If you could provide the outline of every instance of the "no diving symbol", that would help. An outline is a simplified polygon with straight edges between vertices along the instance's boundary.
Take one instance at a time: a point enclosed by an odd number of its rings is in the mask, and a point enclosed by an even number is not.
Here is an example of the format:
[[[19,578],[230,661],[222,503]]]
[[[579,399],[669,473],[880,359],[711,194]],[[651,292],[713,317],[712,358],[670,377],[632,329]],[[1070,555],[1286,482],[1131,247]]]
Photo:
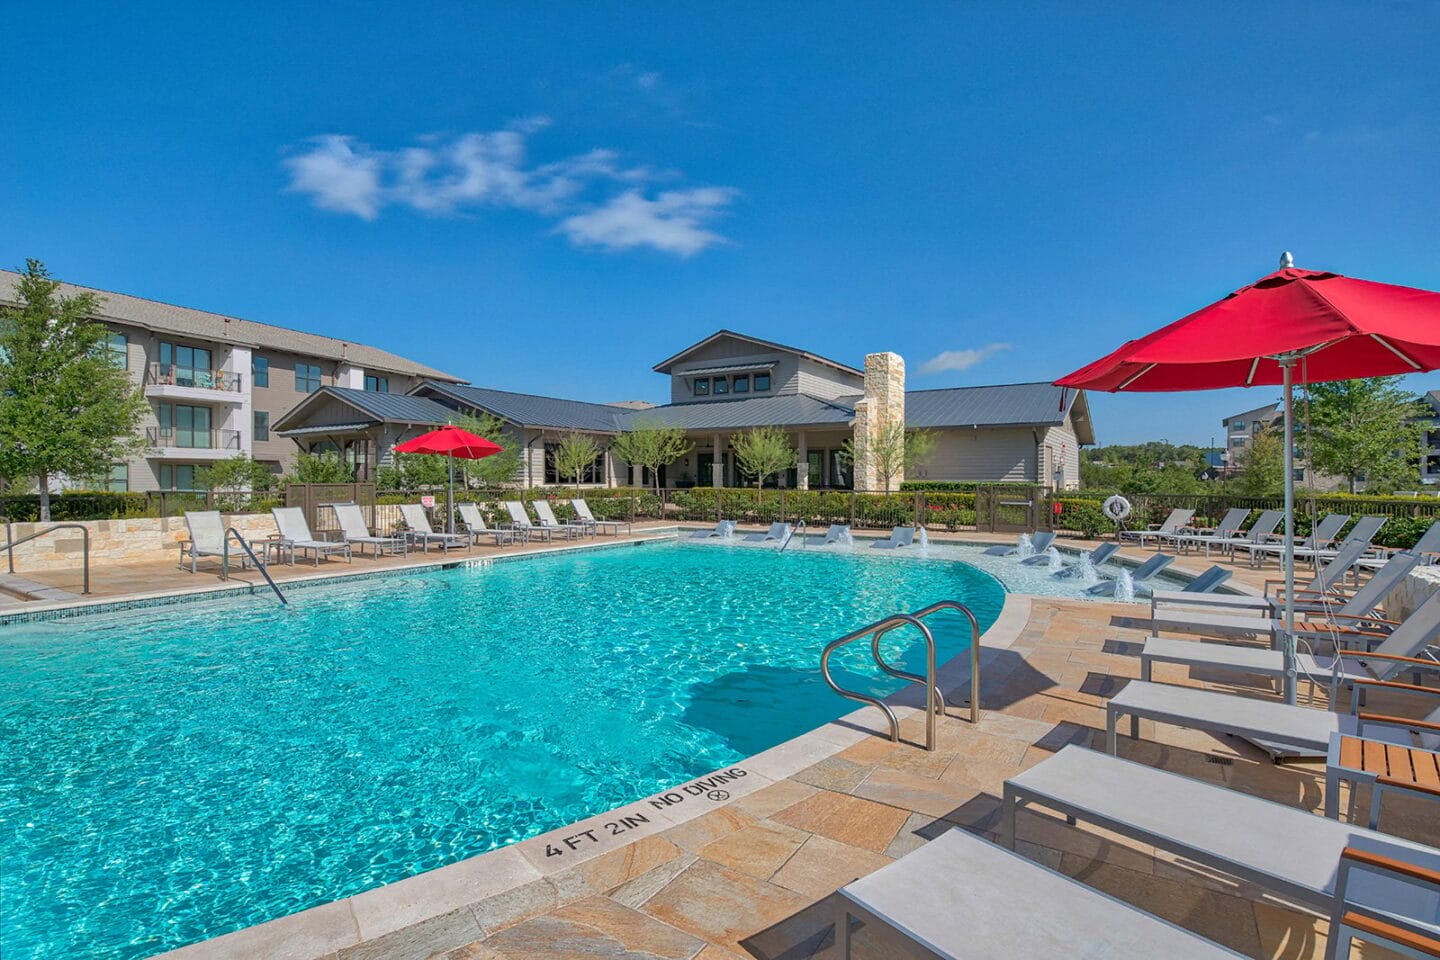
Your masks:
[[[706,795],[708,799],[718,802],[730,799],[730,794],[726,791],[717,789],[709,791]]]

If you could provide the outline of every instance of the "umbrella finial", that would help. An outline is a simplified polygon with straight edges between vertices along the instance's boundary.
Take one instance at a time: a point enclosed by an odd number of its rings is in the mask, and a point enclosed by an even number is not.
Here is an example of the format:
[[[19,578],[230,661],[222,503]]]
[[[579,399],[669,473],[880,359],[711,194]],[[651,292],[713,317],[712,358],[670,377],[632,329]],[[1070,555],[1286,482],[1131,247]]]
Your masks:
[[[1292,253],[1288,250],[1283,252],[1280,258],[1280,269],[1289,269],[1294,267],[1294,259]]]

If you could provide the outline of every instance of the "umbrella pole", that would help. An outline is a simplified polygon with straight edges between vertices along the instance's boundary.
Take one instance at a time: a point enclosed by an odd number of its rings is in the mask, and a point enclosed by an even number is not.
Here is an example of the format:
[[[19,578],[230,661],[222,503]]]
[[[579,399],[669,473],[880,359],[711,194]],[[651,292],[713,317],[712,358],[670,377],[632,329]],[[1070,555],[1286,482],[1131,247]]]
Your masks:
[[[446,532],[453,535],[454,503],[454,457],[448,457],[447,460],[449,468],[449,486],[447,500],[447,517]]]
[[[1286,704],[1295,704],[1297,683],[1294,597],[1295,585],[1294,474],[1293,467],[1294,435],[1293,390],[1293,369],[1296,359],[1292,354],[1278,358],[1283,378],[1284,428],[1284,498],[1285,520],[1284,583],[1285,594],[1283,635],[1281,639],[1285,670],[1284,695]]]

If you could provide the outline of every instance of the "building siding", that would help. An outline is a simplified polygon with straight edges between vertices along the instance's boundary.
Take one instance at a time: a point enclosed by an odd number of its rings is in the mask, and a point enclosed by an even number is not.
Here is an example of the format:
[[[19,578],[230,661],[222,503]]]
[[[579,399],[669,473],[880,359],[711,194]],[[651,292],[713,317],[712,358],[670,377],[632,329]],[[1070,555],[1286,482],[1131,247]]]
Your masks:
[[[935,453],[925,466],[906,474],[909,480],[981,481],[1018,481],[1033,482],[1036,477],[1036,460],[1037,448],[1034,431],[1028,428],[998,429],[936,429]]]

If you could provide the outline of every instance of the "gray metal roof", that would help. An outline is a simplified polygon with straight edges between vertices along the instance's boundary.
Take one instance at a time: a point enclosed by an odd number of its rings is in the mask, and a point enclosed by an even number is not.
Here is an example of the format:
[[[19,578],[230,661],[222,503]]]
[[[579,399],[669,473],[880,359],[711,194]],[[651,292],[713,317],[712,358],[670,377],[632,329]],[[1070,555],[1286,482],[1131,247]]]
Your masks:
[[[858,376],[863,376],[863,371],[823,356],[775,342],[725,329],[722,329],[702,340],[693,344],[655,365],[652,369],[657,372],[668,373],[673,365],[681,361],[684,357],[722,337],[729,337],[749,342],[766,348],[779,350],[800,356]]]
[[[98,289],[62,283],[59,292],[66,297],[90,292],[101,299],[98,319],[138,326],[155,331],[197,339],[278,350],[353,364],[367,369],[446,381],[465,382],[460,378],[377,348],[319,335]],[[20,280],[20,274],[0,269],[0,301],[15,303],[15,284]]]
[[[311,394],[272,424],[272,432],[284,434],[312,431],[311,426],[323,426],[334,432],[346,426],[359,430],[374,423],[368,423],[353,428],[355,417],[347,416],[342,424],[309,424],[305,422],[306,411],[330,398],[337,399],[352,409],[373,418],[373,422],[385,422],[424,425],[442,425],[455,420],[456,410],[428,398],[404,394],[382,393],[331,386],[326,386]]]
[[[460,404],[481,409],[505,420],[522,426],[613,433],[623,430],[632,411],[610,405],[525,394],[468,386],[427,382],[416,387],[414,392],[427,392],[451,398]]]
[[[906,425],[913,428],[1055,425],[1061,424],[1078,393],[1072,389],[1063,389],[1064,403],[1062,408],[1062,389],[1050,383],[1028,383],[915,391],[905,393]]]

